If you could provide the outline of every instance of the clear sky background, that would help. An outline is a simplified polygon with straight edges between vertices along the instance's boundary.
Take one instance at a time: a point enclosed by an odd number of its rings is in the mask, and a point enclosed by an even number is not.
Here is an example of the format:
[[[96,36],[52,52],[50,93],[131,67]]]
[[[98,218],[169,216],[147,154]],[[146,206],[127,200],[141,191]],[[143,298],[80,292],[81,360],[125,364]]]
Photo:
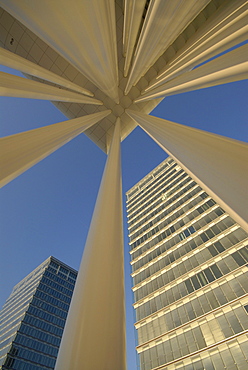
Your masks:
[[[4,304],[13,287],[17,283],[47,258],[52,255],[72,267],[78,270],[106,158],[105,154],[83,134],[76,138],[7,185],[1,190],[0,207],[1,246],[0,271],[0,307]],[[247,108],[248,82],[243,81],[168,97],[153,111],[152,115],[243,141],[248,141]],[[1,109],[1,136],[5,136],[66,120],[64,116],[50,102],[17,98],[5,98],[0,99]],[[125,192],[141,179],[167,157],[166,153],[155,144],[140,128],[136,128],[122,143],[123,195],[125,202]],[[128,370],[136,370],[135,337],[133,326],[134,314],[132,307],[133,299],[131,287],[126,216],[126,212],[124,208],[125,255],[126,291]]]

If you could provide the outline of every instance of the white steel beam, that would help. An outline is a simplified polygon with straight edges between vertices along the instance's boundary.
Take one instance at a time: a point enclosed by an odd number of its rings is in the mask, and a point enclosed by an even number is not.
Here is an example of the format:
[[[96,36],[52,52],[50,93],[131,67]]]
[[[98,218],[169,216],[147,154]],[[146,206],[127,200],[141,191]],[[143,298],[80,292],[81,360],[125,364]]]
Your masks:
[[[123,237],[122,214],[122,200],[120,158],[120,120],[117,119],[116,125],[97,199],[85,247],[83,256],[72,299],[55,368],[57,370],[94,370],[98,369],[115,370],[126,370],[125,353],[125,321],[124,298]]]
[[[247,9],[248,5],[246,1],[242,0],[236,0],[232,1],[226,0],[209,19],[205,22],[187,42],[186,44],[166,66],[154,80],[149,85],[145,90],[146,92],[189,70],[203,62],[246,40],[248,31],[247,19],[248,11]]]
[[[130,90],[155,62],[187,26],[209,2],[211,0],[172,0],[151,0],[145,20],[142,29],[136,49],[135,54],[125,90],[126,95]]]
[[[135,46],[138,34],[142,19],[142,17],[146,0],[126,0],[125,4],[124,23],[126,26],[124,29],[124,41],[125,39],[124,45],[125,57],[124,74],[125,78],[127,76],[134,50],[134,46]]]
[[[152,99],[159,98],[191,91],[223,84],[246,79],[248,78],[248,64],[247,60],[248,50],[248,45],[246,44],[207,63],[198,68],[180,75],[173,79],[144,94],[134,102],[140,102]]]
[[[42,67],[18,55],[0,47],[0,64],[20,71],[27,74],[31,75],[56,84],[67,88],[80,93],[93,97],[93,93],[70,81]]]
[[[69,91],[43,83],[13,75],[4,72],[0,72],[0,96],[25,98],[46,100],[57,101],[69,102],[90,104],[99,105],[104,105],[101,101],[78,93]]]
[[[172,122],[129,110],[125,112],[138,123],[147,133],[152,138],[170,155],[175,159],[190,176],[235,220],[248,232],[247,188],[248,180],[248,145],[245,143]]]
[[[71,140],[111,113],[110,109],[105,111],[65,121],[25,132],[5,137],[0,139],[0,186],[2,187],[24,172]]]
[[[72,0],[68,7],[68,0],[44,0],[40,1],[26,0],[2,0],[1,4],[4,9],[16,18],[68,61],[93,83],[114,100],[118,103],[118,76],[117,53],[115,12],[115,2],[112,0],[90,0],[86,1],[78,0]]]

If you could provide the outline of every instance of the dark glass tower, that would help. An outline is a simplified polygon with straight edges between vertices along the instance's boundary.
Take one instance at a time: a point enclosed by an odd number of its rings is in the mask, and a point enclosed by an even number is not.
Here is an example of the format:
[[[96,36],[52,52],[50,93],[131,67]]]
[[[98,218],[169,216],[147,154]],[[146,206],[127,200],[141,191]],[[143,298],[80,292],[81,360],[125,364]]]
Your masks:
[[[248,268],[248,235],[173,159],[168,158],[131,189],[127,194],[127,202],[133,285],[135,299],[136,321],[135,327],[138,333],[138,344],[137,349],[140,359],[140,369],[145,370],[155,369],[164,370],[193,370],[248,369],[247,337],[248,321]]]
[[[0,369],[23,370],[29,370],[54,369],[57,355],[67,314],[77,275],[76,271],[53,257],[50,257],[40,265],[19,283],[15,286],[10,296],[7,300],[0,314]]]

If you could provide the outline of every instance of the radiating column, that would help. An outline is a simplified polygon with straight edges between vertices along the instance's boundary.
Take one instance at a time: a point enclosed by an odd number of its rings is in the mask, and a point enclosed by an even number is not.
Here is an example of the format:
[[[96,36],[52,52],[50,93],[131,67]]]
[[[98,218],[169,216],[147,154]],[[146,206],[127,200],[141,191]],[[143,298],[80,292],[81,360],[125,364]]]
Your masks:
[[[248,216],[247,199],[248,177],[248,144],[224,137],[165,120],[129,110],[126,110],[130,117],[134,119],[161,147],[177,161],[188,174],[219,204],[245,229],[248,230]]]
[[[203,62],[213,57],[246,40],[248,31],[247,19],[248,13],[247,7],[247,2],[243,0],[234,0],[232,1],[226,0],[209,19],[200,26],[198,30],[194,33],[186,43],[167,64],[157,77],[153,80],[145,90],[146,92],[168,81],[189,70]]]
[[[0,72],[0,96],[15,97],[46,100],[57,101],[72,102],[90,104],[99,105],[103,105],[103,103],[96,99],[73,92],[51,86],[47,84],[9,74],[4,72]]]
[[[125,0],[124,24],[125,25],[123,34],[124,36],[124,51],[125,59],[124,72],[124,76],[127,76],[131,61],[134,50],[134,48],[137,38],[138,33],[141,23],[145,5],[146,0]]]
[[[28,74],[56,84],[84,94],[89,96],[93,96],[93,93],[62,77],[34,63],[14,53],[0,47],[0,64],[20,71]]]
[[[248,45],[244,45],[226,54],[207,63],[200,67],[185,73],[146,93],[136,100],[135,102],[139,102],[156,98],[168,96],[181,93],[214,86],[241,80],[248,78],[248,64],[247,60],[248,50]]]
[[[36,129],[13,135],[5,137],[0,139],[0,188],[52,153],[90,127],[111,113],[110,109],[105,111],[77,118],[65,121]]]
[[[109,153],[99,191],[94,212],[89,231],[80,268],[69,311],[55,369],[60,370],[122,370],[126,369],[125,360],[125,329],[123,251],[122,206],[121,174],[120,163],[120,120],[118,119],[116,125]]]
[[[101,90],[115,101],[118,102],[118,76],[117,53],[115,8],[115,2],[112,0],[72,0],[68,6],[68,0],[44,0],[40,1],[26,0],[2,0],[1,5],[5,10],[11,14],[64,58]]]
[[[151,0],[148,9],[137,45],[129,75],[125,92],[126,95],[130,90],[155,62],[174,41],[187,26],[210,1],[211,0],[189,0],[185,1],[179,0]]]

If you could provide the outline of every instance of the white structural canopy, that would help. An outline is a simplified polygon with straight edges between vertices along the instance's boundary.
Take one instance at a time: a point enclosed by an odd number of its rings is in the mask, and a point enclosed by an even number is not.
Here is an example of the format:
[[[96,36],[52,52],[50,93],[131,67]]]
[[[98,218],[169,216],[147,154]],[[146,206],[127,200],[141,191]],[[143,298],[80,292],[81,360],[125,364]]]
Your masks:
[[[1,185],[6,184],[78,135],[84,132],[105,151],[109,152],[93,216],[55,370],[125,370],[125,332],[122,213],[120,151],[120,143],[138,124],[194,178],[242,227],[247,228],[248,215],[244,200],[247,195],[247,144],[157,118],[148,115],[163,97],[240,80],[247,77],[247,46],[240,45],[245,39],[246,32],[247,0],[126,0],[92,0],[1,0],[1,42],[0,57],[3,65],[20,71],[25,74],[26,78],[4,73],[0,74],[0,96],[51,100],[68,117],[67,121],[14,135],[1,139],[0,159],[2,172]]]

